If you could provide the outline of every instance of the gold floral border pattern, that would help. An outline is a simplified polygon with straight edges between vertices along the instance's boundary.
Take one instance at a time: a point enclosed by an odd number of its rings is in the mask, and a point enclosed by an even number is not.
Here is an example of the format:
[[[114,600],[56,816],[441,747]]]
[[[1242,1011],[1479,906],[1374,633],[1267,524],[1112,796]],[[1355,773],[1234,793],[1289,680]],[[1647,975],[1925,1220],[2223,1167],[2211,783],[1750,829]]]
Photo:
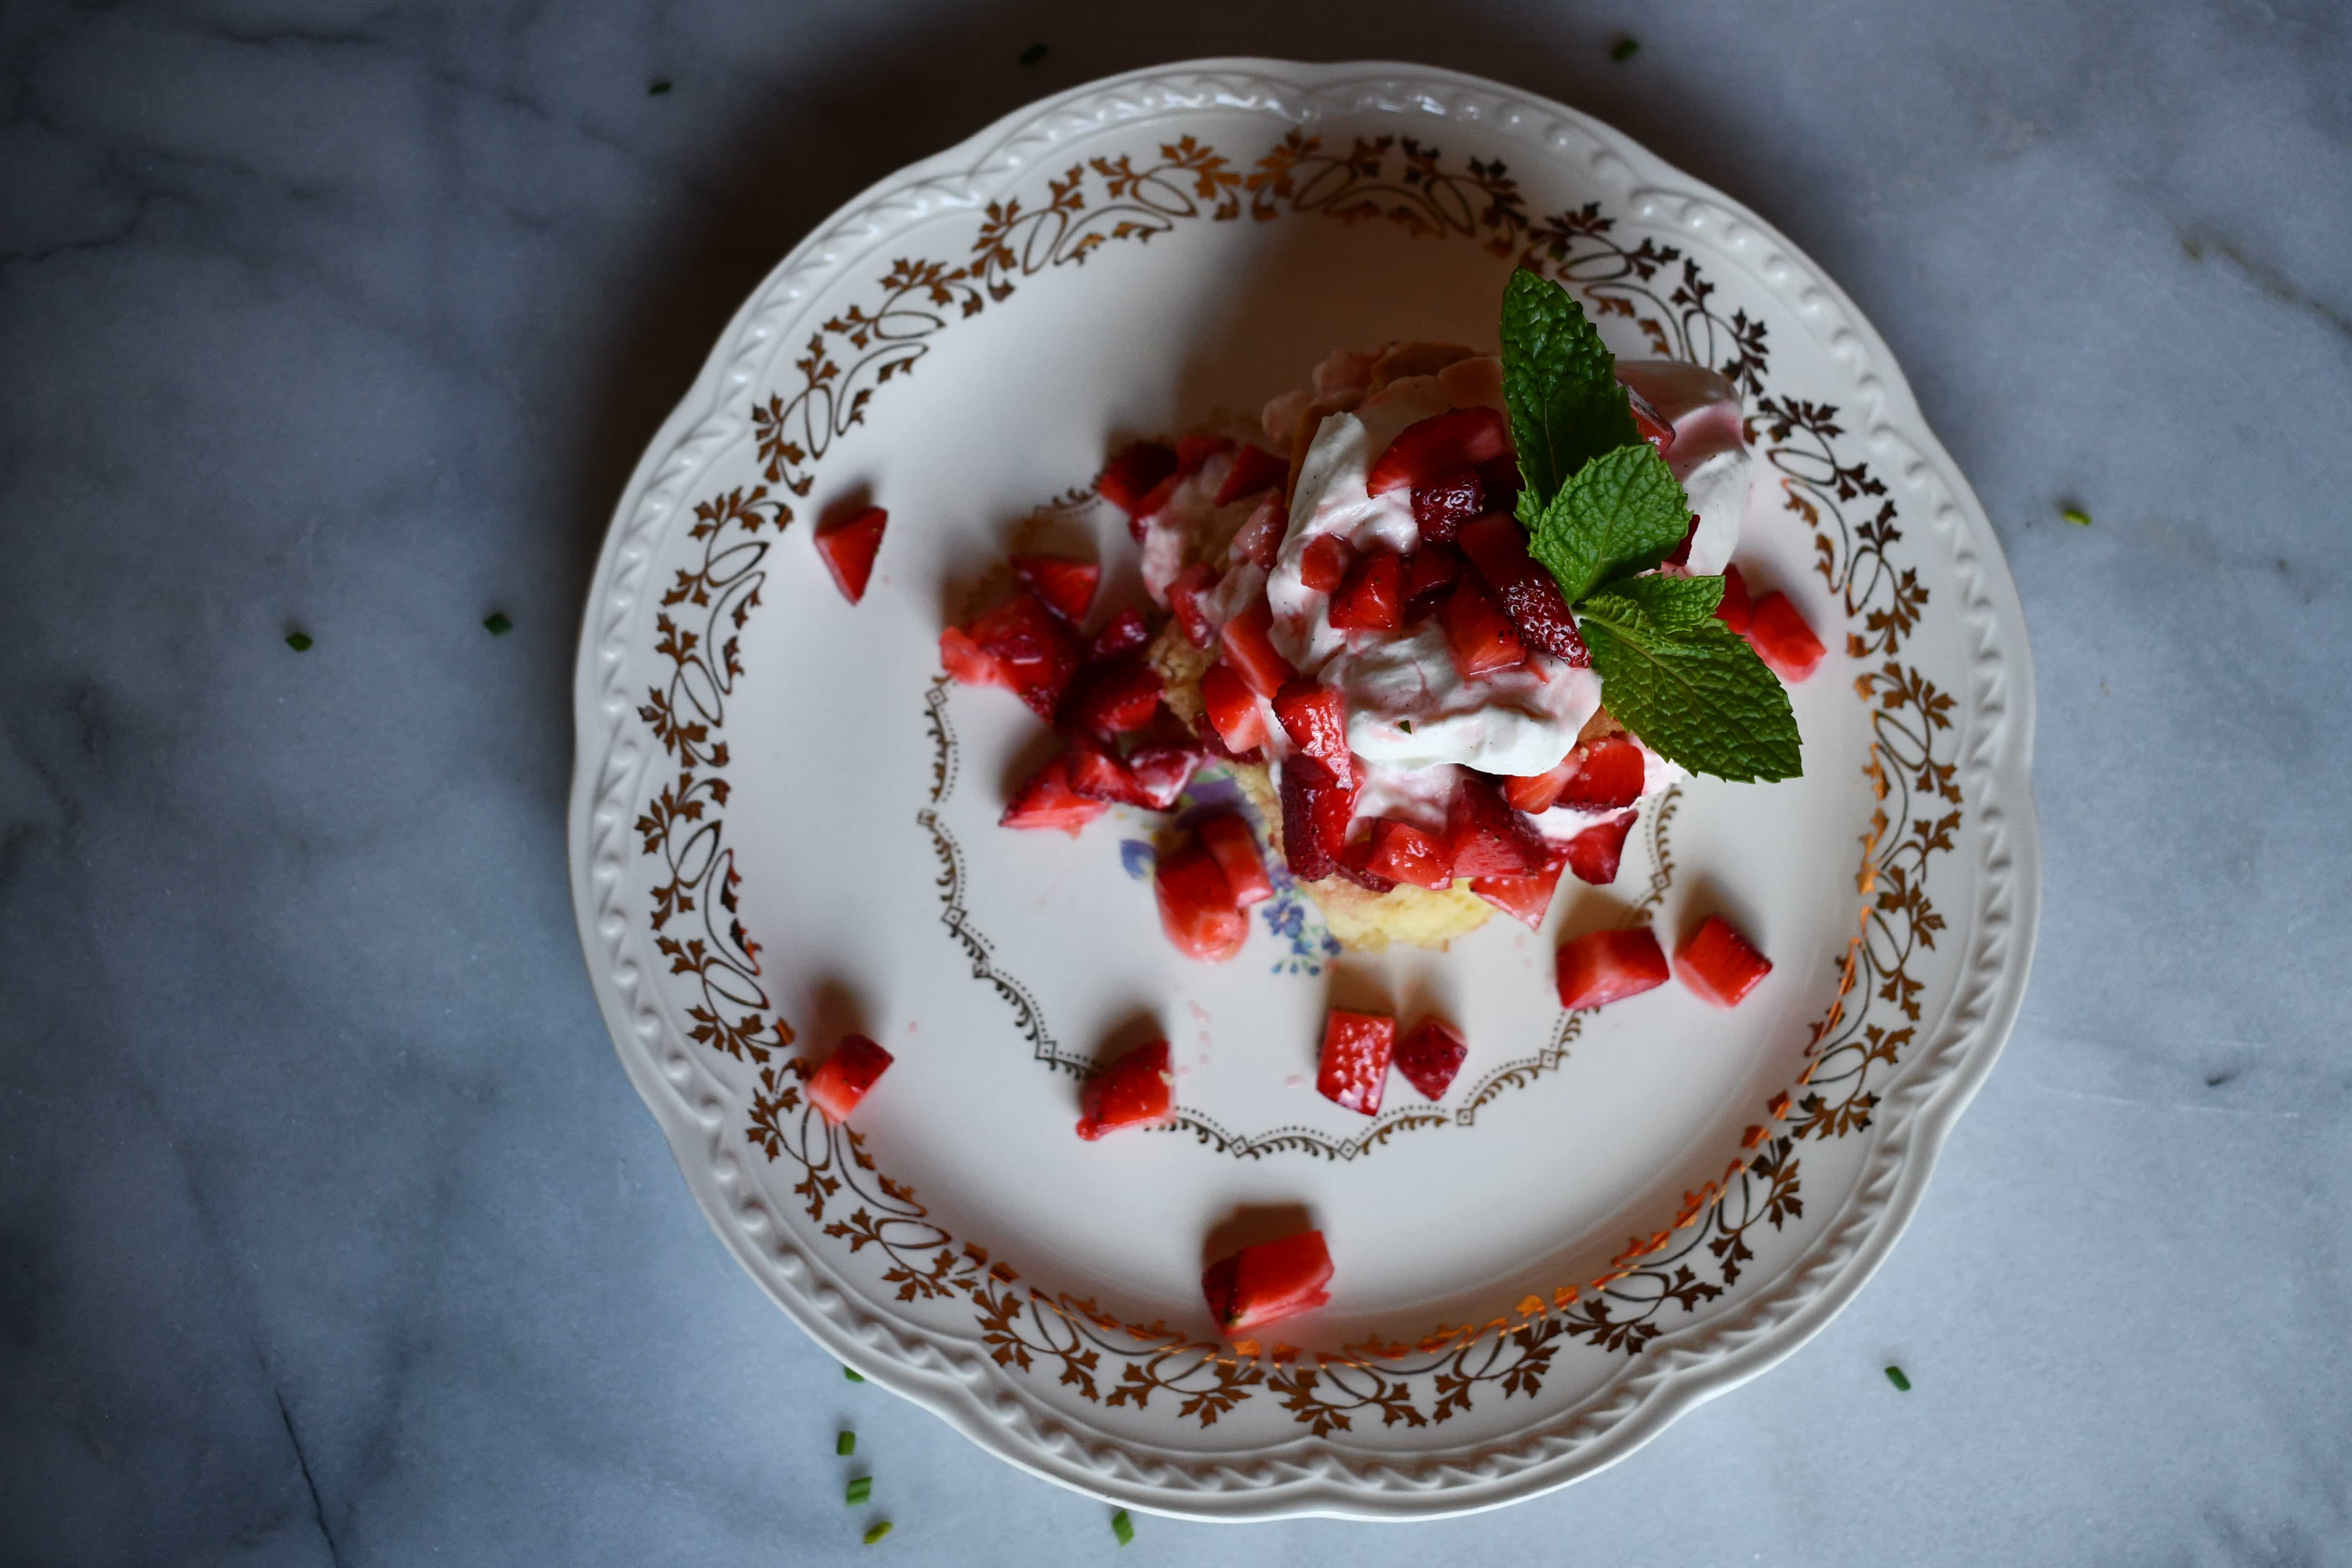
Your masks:
[[[1318,1436],[1377,1413],[1383,1426],[1438,1424],[1468,1408],[1478,1386],[1535,1398],[1564,1336],[1633,1354],[1655,1337],[1667,1301],[1689,1311],[1731,1287],[1752,1255],[1748,1231],[1802,1215],[1796,1146],[1869,1127],[1874,1068],[1892,1069],[1919,1019],[1921,984],[1908,966],[1944,924],[1924,889],[1931,857],[1951,851],[1960,818],[1954,764],[1937,752],[1953,701],[1898,657],[1927,595],[1886,552],[1902,537],[1882,482],[1836,453],[1836,408],[1769,396],[1764,323],[1715,314],[1696,262],[1649,238],[1626,250],[1596,204],[1534,222],[1503,165],[1471,161],[1465,174],[1446,174],[1440,154],[1409,139],[1359,138],[1342,153],[1294,129],[1246,174],[1191,137],[1161,146],[1158,163],[1095,158],[1050,182],[1044,206],[992,202],[964,263],[898,260],[880,281],[880,300],[833,317],[795,363],[803,385],[752,411],[766,484],[697,504],[690,534],[703,553],[664,596],[655,648],[673,668],[639,713],[680,771],[635,824],[666,874],[651,907],[659,951],[698,987],[692,1037],[759,1070],[745,1136],[768,1157],[801,1169],[793,1190],[814,1222],[855,1255],[876,1247],[900,1300],[967,1299],[994,1361],[1026,1373],[1050,1364],[1089,1402],[1144,1408],[1158,1393],[1205,1427],[1263,1388]],[[735,917],[736,873],[717,812],[727,802],[724,700],[742,673],[735,638],[758,599],[769,540],[793,515],[781,494],[807,495],[814,461],[863,416],[877,386],[911,369],[956,311],[968,318],[1049,267],[1077,264],[1110,240],[1144,241],[1190,217],[1233,222],[1244,211],[1263,221],[1288,211],[1401,225],[1414,234],[1466,237],[1578,287],[1603,313],[1626,315],[1661,352],[1717,365],[1750,397],[1791,508],[1814,529],[1822,574],[1847,611],[1849,653],[1884,661],[1855,684],[1874,712],[1868,773],[1881,802],[1862,841],[1862,916],[1843,966],[1839,997],[1814,1028],[1796,1100],[1776,1094],[1722,1176],[1686,1194],[1670,1227],[1633,1238],[1601,1277],[1529,1296],[1487,1323],[1438,1327],[1412,1344],[1370,1342],[1309,1356],[1286,1344],[1202,1342],[1159,1324],[1129,1325],[1085,1300],[1045,1292],[936,1225],[912,1191],[878,1172],[855,1131],[828,1125],[800,1093],[809,1059],[777,1057],[793,1039],[759,984],[759,948]],[[1871,1016],[1876,1001],[1893,1003],[1907,1022],[1891,1029]],[[698,914],[700,932],[680,941],[665,928]],[[1088,205],[1088,170],[1102,194]]]

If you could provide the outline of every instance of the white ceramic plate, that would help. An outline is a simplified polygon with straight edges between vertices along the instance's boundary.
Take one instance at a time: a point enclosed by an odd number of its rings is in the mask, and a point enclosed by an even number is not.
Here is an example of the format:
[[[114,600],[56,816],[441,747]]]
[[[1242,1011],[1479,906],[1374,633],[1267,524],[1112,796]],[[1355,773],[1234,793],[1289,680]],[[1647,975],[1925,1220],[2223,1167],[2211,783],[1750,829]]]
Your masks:
[[[1480,80],[1420,68],[1218,60],[1100,82],[1036,105],[869,191],[795,250],[745,303],[629,481],[593,579],[579,660],[571,870],[584,949],[614,1042],[715,1228],[780,1305],[828,1352],[1026,1469],[1126,1505],[1202,1517],[1430,1517],[1524,1499],[1617,1460],[1685,1409],[1785,1357],[1860,1288],[1913,1212],[1942,1138],[1997,1055],[2026,979],[2038,905],[2029,653],[2014,590],[1980,508],[1926,426],[1885,344],[1832,282],[1757,217],[1582,114]],[[1447,952],[1338,958],[1295,894],[1265,907],[1240,961],[1213,968],[1180,957],[1160,936],[1141,858],[1151,823],[1116,814],[1076,839],[996,827],[1008,784],[1043,754],[1045,729],[1005,694],[943,684],[936,634],[1016,538],[1092,536],[1107,562],[1132,562],[1122,526],[1087,489],[1115,436],[1174,430],[1298,383],[1328,349],[1424,336],[1492,344],[1502,281],[1519,259],[1576,286],[1621,353],[1696,358],[1735,376],[1767,469],[1738,557],[1752,584],[1792,594],[1833,652],[1795,695],[1807,773],[1775,787],[1696,782],[1647,812],[1616,889],[1563,892],[1540,936],[1501,916]],[[1558,937],[1646,913],[1671,942],[1712,909],[1729,910],[1777,963],[1759,993],[1724,1015],[1674,984],[1595,1015],[1561,1016],[1549,977]],[[1442,1106],[1395,1080],[1373,1122],[1312,1091],[1320,1016],[1333,1000],[1454,1016],[1472,1057]],[[1338,1265],[1331,1306],[1238,1351],[1216,1340],[1197,1288],[1210,1249],[1303,1214],[1324,1228]],[[1079,1142],[1075,1068],[1156,1030],[1175,1043],[1182,1129]],[[807,1110],[799,1075],[854,1027],[898,1055],[846,1134]],[[871,497],[892,519],[866,602],[844,604],[807,542],[814,519]]]

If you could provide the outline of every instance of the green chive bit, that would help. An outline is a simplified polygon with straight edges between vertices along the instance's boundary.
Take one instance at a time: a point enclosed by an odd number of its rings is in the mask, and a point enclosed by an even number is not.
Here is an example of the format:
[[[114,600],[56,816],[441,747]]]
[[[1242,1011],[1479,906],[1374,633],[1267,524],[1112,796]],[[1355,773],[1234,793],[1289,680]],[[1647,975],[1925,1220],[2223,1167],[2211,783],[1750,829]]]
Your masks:
[[[875,1524],[866,1531],[862,1538],[865,1544],[871,1545],[877,1543],[891,1532],[893,1526],[890,1521],[886,1521]]]
[[[2062,510],[2060,514],[2065,521],[2082,527],[2088,527],[2092,525],[2092,518],[2085,510],[2075,507],[2068,507]]]
[[[1018,57],[1018,63],[1024,67],[1034,66],[1045,58],[1049,52],[1048,46],[1044,43],[1034,43]]]
[[[844,1365],[842,1370],[845,1379],[853,1383],[862,1383],[866,1380],[855,1370]]]
[[[668,79],[658,79],[649,83],[646,89],[647,96],[656,97],[666,95],[672,90],[673,84]]]
[[[1890,1365],[1884,1369],[1885,1376],[1899,1392],[1909,1392],[1912,1385],[1906,1375],[1899,1366]]]
[[[483,620],[482,625],[491,636],[503,636],[512,629],[513,623],[503,612],[498,612],[489,616]]]
[[[1629,36],[1621,39],[1610,51],[1610,58],[1614,61],[1622,63],[1631,58],[1638,52],[1640,46],[1637,40]]]
[[[1127,1510],[1121,1509],[1115,1511],[1111,1518],[1111,1530],[1119,1545],[1123,1547],[1130,1543],[1134,1536],[1134,1529]]]
[[[864,1505],[870,1499],[872,1489],[872,1479],[870,1476],[861,1476],[849,1480],[845,1491],[845,1503],[851,1506]]]
[[[313,639],[304,633],[299,630],[289,633],[284,640],[289,647],[298,653],[307,651],[313,646]]]
[[[853,1430],[843,1430],[838,1434],[836,1441],[836,1454],[841,1457],[849,1457],[855,1454],[856,1438]]]

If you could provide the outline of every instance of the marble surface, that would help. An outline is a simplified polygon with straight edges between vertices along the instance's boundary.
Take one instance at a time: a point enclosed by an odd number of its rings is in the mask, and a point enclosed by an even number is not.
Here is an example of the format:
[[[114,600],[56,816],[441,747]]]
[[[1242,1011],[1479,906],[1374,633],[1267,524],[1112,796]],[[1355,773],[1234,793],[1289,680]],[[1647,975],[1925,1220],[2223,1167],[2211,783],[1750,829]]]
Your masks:
[[[1408,1529],[1318,1521],[1227,1529],[1145,1518],[1121,1561],[1306,1564],[1558,1560],[1581,1548],[1626,1564],[2352,1562],[2352,947],[2345,941],[2352,609],[2340,546],[2352,519],[2352,13],[2325,3],[1590,5],[1207,4],[1133,13],[1066,0],[993,5],[14,4],[0,21],[0,1564],[862,1562],[832,1434],[854,1424],[897,1534],[872,1560],[1038,1564],[1110,1558],[1107,1510],[992,1460],[918,1409],[845,1381],[720,1251],[613,1056],[585,985],[563,879],[569,678],[579,600],[612,496],[738,299],[810,224],[862,186],[1044,91],[1133,66],[1215,53],[1413,58],[1494,76],[1593,110],[1768,216],[1842,280],[1885,332],[1993,518],[2021,587],[2038,658],[2047,914],[2024,1018],[1885,1272],[1811,1346],[1596,1479],[1505,1512]]]

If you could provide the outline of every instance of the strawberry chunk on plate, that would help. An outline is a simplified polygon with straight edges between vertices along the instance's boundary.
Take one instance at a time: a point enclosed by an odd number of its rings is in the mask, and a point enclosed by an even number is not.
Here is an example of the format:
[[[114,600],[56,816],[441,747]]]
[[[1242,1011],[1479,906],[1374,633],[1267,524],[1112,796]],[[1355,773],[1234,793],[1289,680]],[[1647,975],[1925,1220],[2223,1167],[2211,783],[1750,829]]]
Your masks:
[[[1742,636],[1748,635],[1752,625],[1753,604],[1743,576],[1735,564],[1727,564],[1723,571],[1723,592],[1715,615],[1728,629]]]
[[[942,667],[952,679],[962,684],[1013,689],[1012,675],[994,656],[982,649],[962,628],[950,626],[940,633],[940,648]]]
[[[1482,581],[1466,573],[1460,577],[1439,613],[1444,638],[1456,669],[1465,679],[1525,663],[1526,649],[1515,626]]]
[[[1107,802],[1080,794],[1074,784],[1068,755],[1056,754],[1029,777],[1016,792],[999,821],[1002,826],[1022,829],[1061,829],[1076,838],[1084,826],[1107,811]]]
[[[1510,807],[1494,779],[1465,770],[1449,805],[1448,831],[1454,875],[1466,877],[1522,876],[1543,866],[1547,852],[1542,836],[1524,816]]]
[[[1372,466],[1367,479],[1370,494],[1380,495],[1399,489],[1420,488],[1457,471],[1505,457],[1510,451],[1507,420],[1501,410],[1483,405],[1454,410],[1418,422],[1401,432]]]
[[[1458,1032],[1433,1016],[1421,1021],[1397,1046],[1392,1063],[1423,1097],[1433,1102],[1442,1100],[1466,1058],[1467,1046]]]
[[[1288,477],[1287,461],[1254,443],[1240,447],[1214,498],[1214,505],[1223,506],[1272,487],[1283,484]]]
[[[1176,451],[1157,442],[1136,442],[1119,451],[1097,482],[1097,493],[1135,518],[1147,514],[1146,502],[1161,483],[1174,475],[1179,460]]]
[[[1142,647],[1149,642],[1150,634],[1147,624],[1139,611],[1131,606],[1121,610],[1097,632],[1087,650],[1086,658],[1088,663],[1099,662]]]
[[[1237,906],[1246,909],[1273,897],[1274,889],[1249,825],[1238,814],[1227,812],[1200,821],[1195,831],[1219,864]]]
[[[1280,771],[1280,798],[1283,815],[1283,837],[1287,868],[1293,877],[1305,881],[1318,880],[1338,871],[1353,808],[1353,790],[1339,780],[1332,770],[1312,756],[1299,752],[1283,760]]]
[[[1336,776],[1352,777],[1347,737],[1344,699],[1339,689],[1303,677],[1286,682],[1272,699],[1276,716],[1292,742],[1303,752],[1325,763]]]
[[[1614,883],[1620,868],[1623,844],[1639,814],[1638,809],[1631,808],[1582,830],[1569,840],[1566,847],[1566,865],[1580,880],[1603,887]]]
[[[1076,1124],[1076,1134],[1083,1140],[1097,1141],[1112,1131],[1137,1127],[1166,1126],[1173,1120],[1172,1097],[1173,1076],[1169,1043],[1162,1037],[1127,1052],[1089,1079],[1081,1089],[1082,1118]]]
[[[1543,774],[1507,776],[1502,782],[1507,800],[1516,809],[1537,816],[1549,809],[1557,801],[1567,783],[1581,767],[1583,759],[1581,748],[1570,751],[1559,765]]]
[[[1476,469],[1466,468],[1412,489],[1411,505],[1415,521],[1424,543],[1451,544],[1464,525],[1486,510],[1485,491]]]
[[[1195,837],[1188,836],[1180,847],[1160,858],[1155,874],[1155,892],[1163,929],[1172,944],[1189,956],[1209,963],[1223,963],[1237,955],[1245,942],[1249,924],[1214,854]]]
[[[1079,648],[1062,621],[1034,594],[1024,590],[964,627],[971,639],[1002,667],[1011,688],[1033,711],[1051,722],[1079,661]]]
[[[1148,744],[1138,748],[1126,758],[1125,764],[1136,789],[1129,803],[1154,811],[1167,811],[1174,805],[1205,757],[1204,747],[1186,741]]]
[[[1375,875],[1392,883],[1402,882],[1436,891],[1449,888],[1453,879],[1454,863],[1450,843],[1414,824],[1384,816],[1372,821],[1367,868]]]
[[[1754,603],[1748,638],[1764,662],[1788,684],[1801,683],[1814,671],[1825,655],[1825,648],[1804,618],[1784,594],[1774,593]]]
[[[1092,604],[1100,579],[1100,567],[1097,563],[1041,553],[1014,553],[1009,560],[1017,577],[1066,622],[1075,626],[1083,621]]]
[[[892,1055],[869,1038],[856,1033],[845,1036],[835,1051],[809,1076],[805,1094],[828,1121],[836,1124],[844,1123],[893,1060]]]
[[[1200,687],[1205,715],[1228,751],[1238,756],[1261,749],[1268,740],[1265,714],[1258,695],[1234,668],[1221,660],[1211,665],[1202,677]]]
[[[1395,1042],[1396,1027],[1394,1017],[1334,1008],[1328,1012],[1318,1065],[1318,1091],[1337,1104],[1370,1117],[1379,1113]]]
[[[1405,619],[1414,623],[1438,609],[1461,575],[1465,564],[1457,551],[1446,544],[1424,543],[1407,562],[1402,590]]]
[[[887,523],[887,511],[869,505],[814,537],[815,547],[842,595],[852,605],[861,602]]]
[[[1330,1297],[1325,1289],[1334,1273],[1326,1241],[1320,1230],[1308,1230],[1278,1239],[1248,1247],[1209,1266],[1202,1275],[1202,1289],[1212,1315],[1225,1334],[1237,1334],[1327,1304]]]
[[[1556,580],[1527,552],[1525,530],[1511,514],[1496,511],[1481,516],[1460,529],[1459,547],[1487,581],[1523,641],[1580,668],[1589,665],[1589,655]]]
[[[1249,561],[1268,571],[1274,567],[1288,520],[1278,492],[1265,494],[1228,546],[1231,558]]]
[[[1581,811],[1615,811],[1634,805],[1643,795],[1646,773],[1646,762],[1640,744],[1621,731],[1580,744],[1570,757],[1580,764],[1559,793],[1556,803]]]
[[[1690,990],[1713,1005],[1727,1009],[1735,1006],[1768,975],[1773,966],[1721,915],[1712,915],[1684,942],[1675,956],[1675,972]]]
[[[1139,654],[1132,653],[1085,668],[1071,684],[1058,715],[1063,728],[1105,739],[1140,729],[1151,721],[1159,708],[1164,687],[1160,674]]]
[[[1665,982],[1669,973],[1665,957],[1650,928],[1596,931],[1560,946],[1556,956],[1556,977],[1561,1007],[1571,1010],[1599,1006],[1654,989]]]
[[[1336,535],[1327,533],[1314,538],[1305,546],[1300,558],[1301,580],[1307,587],[1319,593],[1332,593],[1344,583],[1354,563],[1355,553],[1349,544]]]
[[[1216,641],[1216,631],[1203,599],[1218,582],[1218,573],[1205,563],[1196,563],[1182,569],[1170,584],[1167,591],[1169,605],[1186,638],[1195,648],[1208,648]]]
[[[1630,409],[1638,433],[1662,455],[1669,450],[1675,440],[1675,427],[1649,400],[1631,385],[1624,385]]]
[[[1270,698],[1298,672],[1274,646],[1270,638],[1271,605],[1261,596],[1224,625],[1220,635],[1224,658],[1241,676],[1254,692]]]
[[[1389,551],[1373,551],[1360,561],[1333,596],[1328,610],[1329,624],[1339,630],[1395,631],[1403,625],[1404,564],[1402,558]]]
[[[1229,437],[1209,434],[1190,434],[1179,437],[1176,447],[1178,461],[1175,472],[1181,477],[1189,477],[1200,471],[1211,459],[1234,449],[1234,442]]]

